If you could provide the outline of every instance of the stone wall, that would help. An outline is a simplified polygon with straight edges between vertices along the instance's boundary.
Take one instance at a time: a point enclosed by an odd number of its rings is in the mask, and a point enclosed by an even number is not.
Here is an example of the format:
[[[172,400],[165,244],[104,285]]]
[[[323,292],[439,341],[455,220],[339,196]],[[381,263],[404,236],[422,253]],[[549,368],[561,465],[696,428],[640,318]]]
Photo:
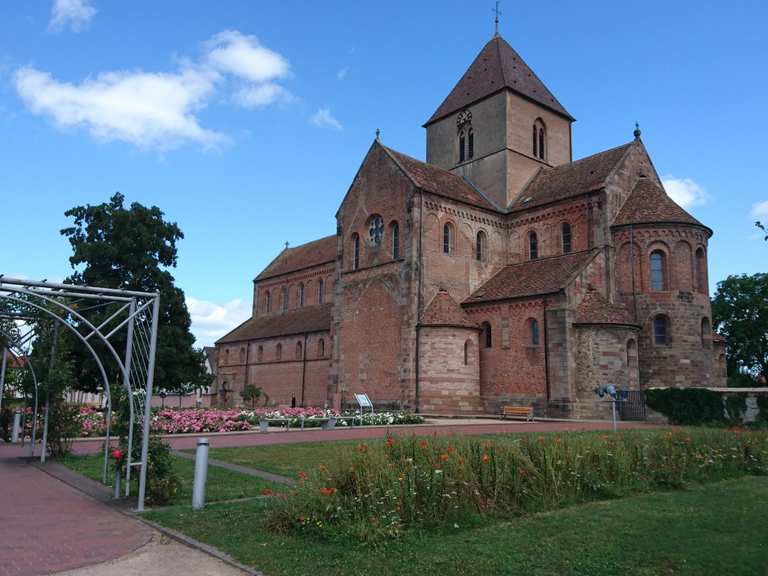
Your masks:
[[[482,411],[482,404],[480,400],[480,379],[478,345],[478,330],[448,327],[422,327],[419,332],[420,342],[420,379],[419,404],[421,413],[473,413]]]
[[[487,347],[482,332],[480,336],[480,392],[486,411],[496,413],[502,403],[514,403],[528,405],[535,403],[541,405],[546,399],[545,347],[547,343],[544,325],[544,298],[530,298],[512,302],[481,304],[464,307],[470,318],[479,326],[488,323],[491,327],[491,346]],[[531,320],[538,322],[540,339],[538,345],[533,344],[531,338]]]

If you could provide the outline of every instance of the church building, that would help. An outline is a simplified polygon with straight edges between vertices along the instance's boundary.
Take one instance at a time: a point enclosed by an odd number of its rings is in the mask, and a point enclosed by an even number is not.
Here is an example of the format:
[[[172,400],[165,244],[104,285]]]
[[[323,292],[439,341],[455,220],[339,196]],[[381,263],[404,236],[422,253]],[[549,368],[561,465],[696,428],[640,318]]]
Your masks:
[[[259,386],[274,404],[341,408],[354,404],[354,393],[366,392],[377,407],[394,407],[432,414],[498,413],[502,404],[533,406],[537,415],[573,417],[601,415],[593,389],[607,382],[632,391],[657,386],[723,385],[725,370],[723,343],[712,336],[707,274],[708,242],[713,232],[669,198],[636,128],[632,141],[578,160],[572,159],[572,116],[498,33],[489,41],[426,123],[426,162],[407,156],[374,140],[337,211],[337,233],[299,246],[286,248],[253,280],[253,316],[216,342],[218,366],[216,403],[223,405],[241,404],[240,392],[247,383]]]

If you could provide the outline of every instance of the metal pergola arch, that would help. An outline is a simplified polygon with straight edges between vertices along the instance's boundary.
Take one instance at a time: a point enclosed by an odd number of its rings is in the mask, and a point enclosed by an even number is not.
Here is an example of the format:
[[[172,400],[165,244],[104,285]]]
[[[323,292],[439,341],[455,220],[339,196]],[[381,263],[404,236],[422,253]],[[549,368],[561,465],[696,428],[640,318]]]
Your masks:
[[[0,275],[0,301],[7,301],[22,310],[30,308],[44,315],[73,333],[94,359],[104,382],[108,413],[106,422],[107,430],[104,447],[106,464],[109,445],[109,429],[112,406],[109,380],[101,358],[89,341],[93,336],[102,343],[118,367],[124,388],[128,394],[129,420],[127,473],[125,493],[130,494],[130,477],[132,466],[140,466],[139,487],[137,510],[143,511],[145,502],[151,402],[154,375],[159,315],[159,293],[95,287],[91,286],[31,281]],[[79,312],[71,301],[91,300],[118,305],[117,309],[97,326]],[[140,462],[132,462],[132,442],[135,423],[140,425],[142,440]],[[122,359],[109,340],[124,329],[126,337],[126,349]],[[142,406],[136,394],[139,390],[145,392]]]

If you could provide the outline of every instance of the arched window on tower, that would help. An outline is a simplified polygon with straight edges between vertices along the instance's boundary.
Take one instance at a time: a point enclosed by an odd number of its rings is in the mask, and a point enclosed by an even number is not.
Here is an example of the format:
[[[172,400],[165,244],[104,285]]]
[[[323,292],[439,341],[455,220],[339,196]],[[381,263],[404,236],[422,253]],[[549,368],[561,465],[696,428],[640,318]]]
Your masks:
[[[572,236],[571,225],[567,222],[561,223],[561,229],[562,251],[563,254],[568,254],[572,252]]]
[[[352,269],[356,271],[359,267],[360,257],[360,240],[359,236],[356,232],[352,237],[352,247],[353,251],[352,258]]]
[[[318,281],[318,303],[323,305],[324,301],[324,281],[321,277]]]
[[[472,345],[472,341],[468,339],[468,340],[465,341],[464,346],[464,366],[469,365],[471,351]]]
[[[666,258],[664,253],[660,250],[655,250],[650,255],[650,271],[651,289],[654,291],[661,291],[665,290],[667,286],[666,275]]]
[[[532,146],[533,156],[542,160],[546,160],[546,151],[547,145],[546,130],[546,126],[541,118],[537,118],[532,127]]]
[[[281,291],[281,295],[282,303],[281,301],[282,309],[284,312],[288,310],[289,300],[289,290],[287,286],[284,286]]]
[[[282,356],[282,344],[280,343],[278,343],[276,347],[276,358],[277,360],[281,360]]]
[[[530,344],[533,346],[540,346],[540,337],[539,324],[536,319],[530,318],[528,324],[529,322]]]
[[[537,235],[535,231],[530,231],[528,235],[529,260],[533,260],[538,258],[538,242]]]
[[[268,313],[271,312],[271,293],[270,291],[266,291],[264,297],[264,311]]]
[[[667,316],[663,315],[658,315],[654,317],[653,324],[653,337],[655,345],[667,345],[669,342],[669,320]]]
[[[478,231],[476,238],[475,257],[477,261],[485,261],[487,257],[487,236],[485,232],[481,230],[482,231]]]
[[[459,161],[460,163],[465,161],[465,132],[462,130],[459,135]]]
[[[481,325],[482,334],[482,338],[483,344],[485,348],[492,348],[493,345],[492,330],[491,324],[488,322],[483,322]]]
[[[298,360],[302,359],[303,353],[303,348],[302,341],[301,343],[300,341],[296,343],[296,350],[295,355],[296,353],[296,359]]]
[[[468,151],[467,155],[468,159],[472,159],[474,155],[474,138],[473,129],[469,127],[468,132]]]
[[[391,251],[393,260],[398,260],[400,257],[400,242],[399,225],[397,221],[390,223],[391,241]]]
[[[454,248],[453,227],[451,223],[445,223],[443,229],[443,252],[446,254],[450,254]]]
[[[299,307],[303,307],[305,303],[305,288],[303,283],[300,283],[298,289],[298,293]]]
[[[708,289],[707,282],[705,253],[703,248],[699,247],[695,253],[695,274],[696,288],[698,292],[707,294]]]
[[[321,358],[325,356],[325,342],[323,338],[320,338],[318,342],[317,351],[317,355]]]
[[[263,360],[263,346],[261,345],[259,345],[257,349],[257,360],[258,362],[262,362]]]

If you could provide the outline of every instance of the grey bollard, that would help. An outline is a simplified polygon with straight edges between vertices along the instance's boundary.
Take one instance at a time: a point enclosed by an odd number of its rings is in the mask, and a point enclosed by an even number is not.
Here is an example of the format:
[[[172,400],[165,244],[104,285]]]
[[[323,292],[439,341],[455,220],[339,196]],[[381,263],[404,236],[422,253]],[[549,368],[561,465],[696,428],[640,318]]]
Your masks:
[[[22,414],[19,412],[15,412],[14,414],[12,430],[11,443],[18,443],[21,427],[21,418]]]
[[[113,499],[120,499],[121,472],[118,468],[115,472],[113,491]]]
[[[192,496],[192,509],[197,510],[204,508],[205,498],[205,486],[207,478],[209,440],[206,438],[199,438],[197,442],[194,472],[194,476]]]

